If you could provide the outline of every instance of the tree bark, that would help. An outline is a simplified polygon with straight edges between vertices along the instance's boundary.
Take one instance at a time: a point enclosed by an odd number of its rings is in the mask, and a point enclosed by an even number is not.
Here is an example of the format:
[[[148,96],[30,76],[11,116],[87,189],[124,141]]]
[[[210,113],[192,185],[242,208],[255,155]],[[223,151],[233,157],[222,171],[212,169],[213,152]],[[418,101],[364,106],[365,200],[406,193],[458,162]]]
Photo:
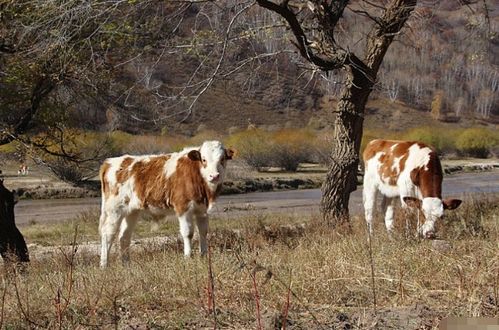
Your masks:
[[[349,208],[348,208],[350,193],[356,190],[357,182],[357,172],[359,161],[359,154],[363,129],[364,111],[367,100],[374,84],[370,69],[365,66],[360,60],[354,65],[347,66],[347,79],[346,84],[336,108],[336,115],[334,125],[334,141],[327,175],[322,187],[321,210],[324,220],[335,226],[348,223],[349,219]]]

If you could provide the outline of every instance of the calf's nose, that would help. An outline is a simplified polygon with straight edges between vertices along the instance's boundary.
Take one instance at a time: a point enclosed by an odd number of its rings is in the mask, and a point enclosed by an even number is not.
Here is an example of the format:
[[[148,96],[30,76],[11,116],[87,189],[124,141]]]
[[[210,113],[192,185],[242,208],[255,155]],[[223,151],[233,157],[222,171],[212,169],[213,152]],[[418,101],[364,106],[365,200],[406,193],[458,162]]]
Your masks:
[[[218,181],[219,177],[220,179],[220,174],[218,173],[211,175],[210,176],[211,181]]]

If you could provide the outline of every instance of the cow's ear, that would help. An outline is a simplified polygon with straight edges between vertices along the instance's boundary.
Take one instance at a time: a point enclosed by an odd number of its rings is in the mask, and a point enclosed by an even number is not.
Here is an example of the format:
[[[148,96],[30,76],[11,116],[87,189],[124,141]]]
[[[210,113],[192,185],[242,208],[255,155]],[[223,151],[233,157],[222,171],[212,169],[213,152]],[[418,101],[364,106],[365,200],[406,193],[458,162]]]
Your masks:
[[[407,197],[403,197],[403,201],[405,202],[407,206],[414,208],[416,208],[420,209],[422,204],[421,200],[413,197],[411,197],[405,196]]]
[[[452,210],[455,209],[461,205],[462,201],[463,200],[455,199],[447,199],[443,201],[444,209],[448,210]]]
[[[233,149],[229,148],[230,149],[225,149],[225,159],[228,160],[234,159],[233,158],[233,154],[234,156],[235,152]]]
[[[192,160],[193,161],[201,161],[201,155],[199,151],[197,150],[193,150],[188,153],[188,158]]]

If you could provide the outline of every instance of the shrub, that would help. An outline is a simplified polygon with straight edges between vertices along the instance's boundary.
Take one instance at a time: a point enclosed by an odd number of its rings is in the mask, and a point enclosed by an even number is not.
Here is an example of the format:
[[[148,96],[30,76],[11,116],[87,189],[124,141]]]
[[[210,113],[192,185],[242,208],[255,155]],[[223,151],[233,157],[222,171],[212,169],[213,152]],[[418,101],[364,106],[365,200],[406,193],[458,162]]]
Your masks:
[[[131,141],[133,136],[133,135],[130,134],[125,132],[119,131],[114,131],[109,134],[109,139],[111,140],[110,151],[111,155],[113,155],[113,156],[122,154],[127,152],[125,150]]]
[[[56,177],[65,182],[77,185],[81,184],[86,178],[86,171],[82,169],[73,162],[62,158],[55,158],[50,160],[45,160],[45,163],[54,174]]]
[[[134,135],[131,139],[125,150],[126,153],[139,154],[137,155],[151,154],[168,153],[178,151],[182,149],[189,144],[189,143],[185,137],[176,136],[168,135]]]
[[[467,129],[459,135],[456,142],[456,146],[459,152],[465,155],[481,158],[486,158],[489,154],[491,149],[496,146],[499,141],[499,134],[484,128],[471,128]]]
[[[439,154],[445,153],[449,153],[455,150],[455,140],[458,133],[456,130],[446,129],[434,127],[421,127],[412,129],[401,137],[405,140],[415,141],[419,141],[429,145],[434,148]]]
[[[127,153],[135,154],[139,155],[150,154],[166,153],[171,151],[172,147],[168,142],[168,136],[154,136],[142,135],[132,136],[124,151]]]
[[[9,143],[1,146],[0,147],[0,162],[2,161],[13,160],[18,161],[18,160],[23,158],[23,154],[27,152],[23,149],[25,149],[23,145],[17,141],[13,141]]]
[[[329,130],[326,130],[319,133],[315,138],[313,142],[313,162],[325,165],[329,164],[330,160],[331,152],[334,145],[333,140],[333,132]]]
[[[99,166],[104,159],[112,155],[116,152],[114,143],[112,139],[109,135],[95,132],[82,132],[78,130],[70,129],[65,129],[63,137],[55,134],[40,134],[33,139],[45,142],[50,153],[44,152],[43,150],[33,149],[33,156],[36,162],[46,166],[59,178],[64,181],[72,184],[79,185],[96,176],[98,172]],[[64,145],[59,144],[64,140]]]
[[[284,129],[273,134],[273,151],[274,165],[282,168],[287,171],[296,171],[300,163],[308,161],[311,161],[313,153],[313,144],[314,136],[310,131],[304,130],[300,130]]]
[[[187,144],[194,146],[201,145],[204,141],[213,140],[221,140],[223,136],[219,133],[213,130],[209,130],[205,129],[207,130],[198,130],[198,133],[191,138],[189,139],[189,143]]]
[[[258,170],[260,170],[265,167],[270,167],[273,163],[273,144],[270,133],[257,129],[251,129],[242,131],[230,136],[226,141],[226,145],[235,148],[237,151],[237,156],[244,160],[248,165]]]

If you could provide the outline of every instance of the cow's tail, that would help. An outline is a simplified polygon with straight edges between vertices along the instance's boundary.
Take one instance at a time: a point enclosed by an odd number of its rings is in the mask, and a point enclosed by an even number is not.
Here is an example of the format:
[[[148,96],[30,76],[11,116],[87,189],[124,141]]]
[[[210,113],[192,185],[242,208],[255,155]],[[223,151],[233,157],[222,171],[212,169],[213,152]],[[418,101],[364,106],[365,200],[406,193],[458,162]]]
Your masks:
[[[109,184],[107,181],[106,176],[109,165],[108,163],[104,162],[102,166],[100,168],[99,175],[101,186],[101,212],[99,220],[99,234],[101,231],[101,229],[105,222],[106,218],[105,204],[106,198],[109,193]]]

